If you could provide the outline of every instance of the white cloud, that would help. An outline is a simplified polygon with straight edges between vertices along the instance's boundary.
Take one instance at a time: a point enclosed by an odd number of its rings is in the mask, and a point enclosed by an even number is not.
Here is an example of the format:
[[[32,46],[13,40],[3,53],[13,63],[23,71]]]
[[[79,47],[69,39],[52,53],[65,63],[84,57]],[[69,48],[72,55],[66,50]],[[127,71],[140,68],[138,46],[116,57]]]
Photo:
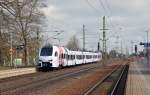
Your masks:
[[[150,6],[149,7],[150,1],[148,0],[107,0],[107,4],[105,0],[101,0],[104,4],[107,11],[104,11],[104,10],[100,4],[99,0],[87,0],[89,1],[91,5],[95,7],[95,9],[90,6],[85,0],[48,0],[48,7],[43,9],[44,12],[48,19],[47,23],[48,25],[48,29],[51,30],[63,30],[66,32],[60,36],[63,40],[62,44],[65,44],[73,34],[76,34],[80,39],[82,36],[82,25],[85,24],[87,29],[86,33],[92,34],[96,34],[97,35],[92,38],[87,38],[87,48],[91,48],[91,46],[94,46],[95,50],[97,48],[96,44],[99,38],[98,37],[100,30],[99,30],[102,26],[102,17],[103,15],[107,15],[106,19],[107,21],[107,28],[111,30],[107,31],[107,36],[116,35],[117,31],[119,36],[120,35],[125,44],[130,48],[130,41],[134,39],[137,43],[135,44],[139,44],[138,42],[142,40],[145,35],[145,31],[150,29],[149,24],[150,26],[150,14],[149,10]],[[114,47],[115,43],[115,38],[112,37],[108,42],[109,48]],[[109,10],[107,6],[109,6],[111,10]],[[94,42],[95,46],[93,44]],[[111,19],[111,24],[110,22]],[[67,38],[66,36],[67,33]]]

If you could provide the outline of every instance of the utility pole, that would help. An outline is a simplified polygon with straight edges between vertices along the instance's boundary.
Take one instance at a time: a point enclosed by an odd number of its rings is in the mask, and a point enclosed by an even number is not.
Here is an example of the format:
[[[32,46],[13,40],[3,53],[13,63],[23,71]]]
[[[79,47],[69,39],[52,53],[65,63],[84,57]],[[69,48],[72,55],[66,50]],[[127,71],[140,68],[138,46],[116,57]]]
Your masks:
[[[147,59],[147,64],[149,64],[149,53],[148,46],[149,48],[148,44],[149,46],[148,41],[148,32],[150,31],[146,31],[147,39],[147,43],[146,47],[147,45],[146,49],[146,53],[147,57],[146,55]]]
[[[37,28],[37,43],[38,49],[36,50],[39,50],[39,28]]]
[[[131,54],[133,54],[133,47],[134,43],[135,42],[131,41]]]
[[[119,51],[119,46],[118,48],[119,44],[119,38],[120,38],[117,34],[116,39],[116,43],[115,41],[116,46],[116,50],[115,48],[116,52],[120,53],[119,52],[118,49]]]
[[[11,45],[10,50],[11,54],[10,52],[11,62],[11,66],[13,66],[13,54],[12,41],[12,31],[10,35]]]
[[[40,42],[39,37],[40,39],[39,35],[39,31],[40,33],[39,28],[37,28],[37,53],[35,61],[36,59],[35,63],[36,62],[35,64],[37,64],[37,63],[39,59],[38,60],[39,54]]]
[[[106,42],[107,41],[106,36],[106,30],[109,30],[107,29],[106,29],[106,25],[105,16],[103,16],[103,29],[101,29],[103,32],[103,36],[102,40],[103,44],[102,54],[103,64],[105,64],[107,51]]]
[[[129,54],[129,50],[127,46],[126,47],[126,55],[128,58]]]
[[[10,29],[9,25],[7,26],[8,30],[9,31],[10,31],[10,50],[9,49],[10,55],[10,66],[13,66],[13,44],[12,31],[11,32]],[[7,24],[9,24],[9,22],[7,20]]]
[[[122,39],[121,41],[121,47],[120,45],[121,53],[121,59],[123,56],[123,48]]]
[[[137,57],[138,50],[138,46],[136,45],[135,44],[134,49],[136,55]]]
[[[98,47],[99,45],[98,50],[99,51],[101,51],[101,39],[99,34],[99,38]]]
[[[98,42],[97,49],[97,51],[100,51],[100,42]]]
[[[83,25],[83,51],[85,51],[85,25]]]

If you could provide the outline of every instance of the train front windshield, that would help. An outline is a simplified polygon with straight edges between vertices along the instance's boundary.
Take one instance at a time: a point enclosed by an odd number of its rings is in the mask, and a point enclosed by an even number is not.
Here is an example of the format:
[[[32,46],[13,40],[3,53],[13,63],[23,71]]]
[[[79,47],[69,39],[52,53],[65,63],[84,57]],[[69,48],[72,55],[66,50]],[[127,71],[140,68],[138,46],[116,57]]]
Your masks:
[[[49,48],[42,48],[41,51],[40,56],[51,56],[53,51],[53,48],[51,47]]]

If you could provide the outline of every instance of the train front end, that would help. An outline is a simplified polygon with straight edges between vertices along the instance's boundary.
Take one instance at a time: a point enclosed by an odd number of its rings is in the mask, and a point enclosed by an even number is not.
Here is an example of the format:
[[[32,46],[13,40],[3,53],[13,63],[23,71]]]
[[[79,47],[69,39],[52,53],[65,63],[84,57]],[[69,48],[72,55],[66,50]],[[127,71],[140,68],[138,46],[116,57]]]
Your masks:
[[[56,58],[55,60],[54,55],[54,50],[56,54],[56,47],[52,46],[45,46],[41,48],[39,54],[39,59],[37,65],[37,69],[38,71],[45,70],[49,70],[53,68],[54,67],[55,67]]]

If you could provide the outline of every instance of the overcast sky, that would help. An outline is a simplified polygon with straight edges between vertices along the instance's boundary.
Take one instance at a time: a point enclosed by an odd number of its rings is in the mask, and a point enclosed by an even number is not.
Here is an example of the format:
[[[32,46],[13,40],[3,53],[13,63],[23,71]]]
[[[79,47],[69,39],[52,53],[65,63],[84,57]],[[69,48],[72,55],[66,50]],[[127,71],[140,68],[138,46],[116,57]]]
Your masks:
[[[127,46],[130,52],[131,50],[131,41],[136,42],[133,44],[139,44],[139,42],[144,41],[146,35],[145,31],[149,31],[150,29],[150,0],[47,0],[46,2],[47,6],[42,9],[45,14],[47,18],[46,22],[45,22],[47,26],[44,31],[65,31],[60,35],[57,37],[62,39],[61,44],[61,46],[65,45],[72,35],[76,35],[80,42],[80,46],[82,47],[82,25],[85,24],[86,28],[86,48],[91,50],[92,49],[96,49],[97,47],[97,43],[99,40],[99,34],[102,38],[102,31],[99,30],[102,28],[102,17],[106,15],[106,27],[110,30],[107,30],[107,37],[108,39],[107,44],[108,50],[116,48],[116,39],[118,35],[120,37],[118,38],[119,42],[118,47],[120,48],[121,46],[121,41],[124,52],[125,52]],[[45,33],[44,37],[48,38],[57,33],[49,32]],[[58,43],[58,41],[53,41],[54,43]],[[140,51],[143,48],[139,47]]]

